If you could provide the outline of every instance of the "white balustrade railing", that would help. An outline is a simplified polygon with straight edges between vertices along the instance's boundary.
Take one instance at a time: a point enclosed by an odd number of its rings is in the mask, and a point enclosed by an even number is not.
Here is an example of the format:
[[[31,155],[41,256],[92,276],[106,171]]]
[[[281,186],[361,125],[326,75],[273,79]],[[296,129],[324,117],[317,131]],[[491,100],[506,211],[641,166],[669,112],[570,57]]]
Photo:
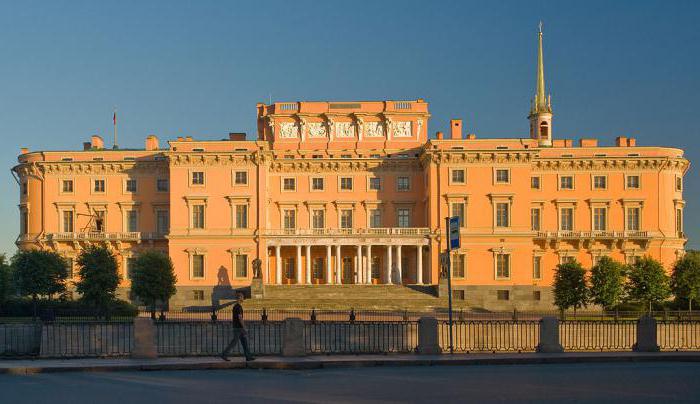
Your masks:
[[[394,235],[401,236],[424,236],[430,233],[429,228],[363,228],[333,229],[326,228],[322,229],[269,229],[264,232],[269,236],[360,236],[364,235],[375,236],[390,236]]]
[[[653,236],[650,231],[632,231],[626,230],[628,231],[538,231],[535,237],[537,238],[556,239],[605,239],[615,238],[619,239],[626,238],[649,238]]]

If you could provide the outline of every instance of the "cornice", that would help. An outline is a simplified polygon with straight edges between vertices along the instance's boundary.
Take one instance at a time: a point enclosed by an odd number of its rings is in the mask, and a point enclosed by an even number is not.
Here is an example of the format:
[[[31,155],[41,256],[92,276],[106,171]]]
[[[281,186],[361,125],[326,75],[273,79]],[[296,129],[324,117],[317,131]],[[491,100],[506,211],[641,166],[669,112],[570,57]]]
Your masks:
[[[156,173],[163,174],[167,172],[167,162],[163,161],[133,161],[113,162],[91,161],[78,161],[76,162],[37,162],[31,165],[24,164],[17,167],[17,171],[20,175],[27,174],[36,175],[37,171],[47,175],[90,175],[113,174]]]

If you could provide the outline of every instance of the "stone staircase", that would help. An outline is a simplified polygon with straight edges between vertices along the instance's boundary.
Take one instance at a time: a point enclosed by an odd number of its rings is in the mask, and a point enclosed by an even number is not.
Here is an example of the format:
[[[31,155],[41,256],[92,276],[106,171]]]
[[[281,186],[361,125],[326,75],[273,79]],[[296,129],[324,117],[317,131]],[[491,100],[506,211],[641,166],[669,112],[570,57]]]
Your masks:
[[[251,309],[261,308],[274,309],[300,309],[347,310],[353,308],[357,310],[398,310],[423,311],[447,306],[447,298],[436,298],[434,288],[429,286],[397,285],[265,285],[265,298],[245,300],[244,306]]]

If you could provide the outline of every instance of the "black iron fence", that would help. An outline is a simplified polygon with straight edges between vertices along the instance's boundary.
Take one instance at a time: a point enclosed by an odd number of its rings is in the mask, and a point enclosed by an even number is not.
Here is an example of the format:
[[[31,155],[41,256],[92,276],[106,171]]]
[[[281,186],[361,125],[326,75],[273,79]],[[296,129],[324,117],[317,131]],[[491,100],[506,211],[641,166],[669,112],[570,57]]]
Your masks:
[[[418,344],[418,322],[404,321],[378,322],[374,321],[341,322],[333,321],[317,321],[315,322],[305,322],[304,341],[306,351],[310,353],[329,354],[393,353],[398,352],[406,353],[415,351]]]
[[[657,324],[657,341],[661,350],[672,351],[681,351],[700,350],[700,321],[659,321]]]
[[[560,342],[565,351],[623,351],[632,349],[636,341],[636,326],[637,322],[634,320],[566,320],[559,323]]]
[[[440,345],[443,351],[449,352],[449,337],[451,332],[453,337],[453,348],[455,352],[520,352],[535,351],[539,342],[539,322],[532,320],[470,320],[462,321],[458,320],[453,322],[451,330],[448,321],[441,321],[439,331]]]

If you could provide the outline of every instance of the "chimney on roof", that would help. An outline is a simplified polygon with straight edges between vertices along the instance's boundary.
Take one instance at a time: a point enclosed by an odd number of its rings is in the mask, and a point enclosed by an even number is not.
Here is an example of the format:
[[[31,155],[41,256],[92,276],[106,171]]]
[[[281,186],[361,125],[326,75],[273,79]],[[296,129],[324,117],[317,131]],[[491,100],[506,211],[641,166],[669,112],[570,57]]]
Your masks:
[[[453,119],[450,121],[451,131],[451,139],[454,140],[462,139],[462,120],[457,119]]]
[[[471,134],[467,134],[466,139],[471,140],[475,140],[477,138],[475,134],[473,133],[469,133]]]
[[[234,141],[244,141],[246,137],[246,133],[238,133],[233,132],[229,133],[229,140]]]
[[[26,147],[22,147],[20,150],[21,153],[19,154],[25,154],[29,153],[29,149]]]
[[[185,140],[184,139],[182,136],[178,136],[177,139],[177,141],[181,142]]]
[[[635,147],[636,145],[636,138],[634,138],[630,137],[629,139],[628,137],[628,146],[631,147]]]
[[[598,140],[593,138],[583,138],[579,139],[579,146],[582,147],[597,147],[598,145]]]
[[[92,142],[83,142],[83,150],[86,151],[91,149],[92,148],[91,143]]]
[[[436,133],[436,139],[439,140],[443,140],[444,137],[443,132],[439,131],[437,132]]]
[[[92,135],[91,138],[91,148],[94,149],[104,149],[104,141],[101,136],[97,135]]]
[[[147,151],[151,151],[158,150],[159,148],[159,140],[157,136],[153,135],[150,135],[146,137],[145,142],[145,148]]]
[[[185,140],[189,142],[192,141],[193,141],[193,140],[192,136],[187,136],[186,135]]]
[[[617,147],[626,147],[627,145],[627,138],[622,136],[618,136],[615,140],[617,142],[615,143]]]

